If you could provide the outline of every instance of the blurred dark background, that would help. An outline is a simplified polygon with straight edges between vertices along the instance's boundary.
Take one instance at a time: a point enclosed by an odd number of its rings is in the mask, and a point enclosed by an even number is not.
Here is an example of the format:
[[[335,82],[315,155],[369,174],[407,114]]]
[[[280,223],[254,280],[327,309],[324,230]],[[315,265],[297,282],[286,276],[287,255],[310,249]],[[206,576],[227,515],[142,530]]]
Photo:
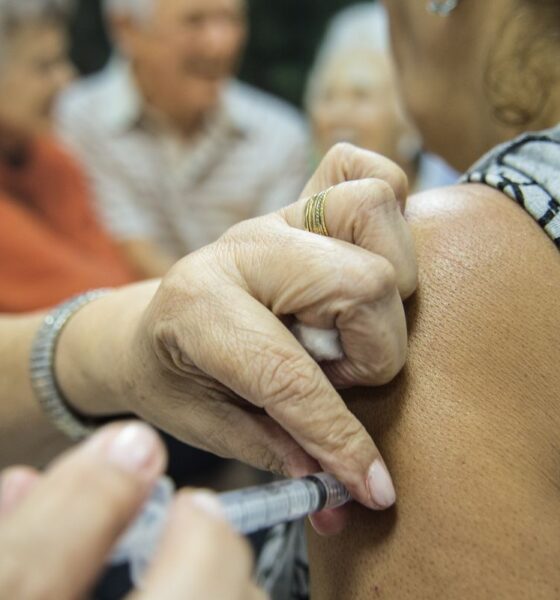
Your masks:
[[[328,21],[338,10],[354,2],[354,0],[249,0],[251,32],[250,40],[241,72],[242,79],[260,88],[277,95],[299,106],[301,102],[306,76]],[[72,22],[72,58],[81,72],[88,74],[100,69],[105,63],[109,55],[109,43],[105,34],[101,9],[101,0],[77,0],[77,9]]]

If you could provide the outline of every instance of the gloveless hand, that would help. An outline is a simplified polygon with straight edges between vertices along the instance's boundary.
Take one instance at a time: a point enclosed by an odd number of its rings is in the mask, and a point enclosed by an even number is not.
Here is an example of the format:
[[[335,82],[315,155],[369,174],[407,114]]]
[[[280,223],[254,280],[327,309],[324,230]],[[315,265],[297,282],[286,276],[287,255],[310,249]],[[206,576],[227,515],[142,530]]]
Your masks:
[[[35,600],[50,598],[65,600],[86,597],[105,566],[109,555],[119,538],[134,519],[165,465],[165,451],[155,432],[145,425],[137,423],[125,423],[106,427],[80,446],[64,455],[43,475],[26,467],[12,468],[3,473],[0,482],[0,598]],[[237,535],[221,514],[219,501],[207,492],[182,492],[176,495],[161,542],[142,589],[129,597],[138,600],[191,600],[206,598],[264,600],[265,596],[251,581],[252,556],[247,542]]]
[[[119,314],[124,332],[129,329],[119,357],[107,360],[116,366],[90,368],[92,373],[107,373],[107,390],[122,399],[122,406],[182,440],[225,457],[232,457],[256,466],[295,477],[320,468],[338,476],[357,500],[372,508],[384,509],[396,500],[392,482],[374,442],[337,393],[334,386],[380,385],[392,380],[406,361],[407,334],[402,299],[414,291],[417,273],[412,241],[401,211],[406,195],[406,178],[397,166],[380,156],[349,146],[338,146],[330,153],[306,188],[303,199],[281,212],[236,225],[215,243],[181,260],[164,279],[147,309],[137,302],[134,287],[87,306],[69,324],[70,329],[88,317],[95,323],[94,311],[104,311],[117,336]],[[290,332],[289,326],[295,320],[310,327],[338,330],[345,358],[319,366]],[[305,197],[334,185],[325,207],[329,238],[303,231]],[[132,316],[129,325],[122,317],[125,304]],[[63,388],[70,399],[78,396],[65,386],[62,373]],[[91,382],[90,389],[99,389],[99,382]]]

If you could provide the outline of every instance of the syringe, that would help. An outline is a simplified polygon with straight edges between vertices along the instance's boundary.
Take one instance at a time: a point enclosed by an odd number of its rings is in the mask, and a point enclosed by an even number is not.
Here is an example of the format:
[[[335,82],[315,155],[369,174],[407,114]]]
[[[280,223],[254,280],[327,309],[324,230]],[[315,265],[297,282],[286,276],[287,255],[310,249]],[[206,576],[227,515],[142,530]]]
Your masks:
[[[351,498],[346,488],[331,475],[324,473],[320,473],[303,478],[279,481],[265,485],[224,493],[218,496],[223,507],[226,518],[239,533],[250,534],[260,530],[269,528],[281,523],[292,521],[308,515],[325,509],[338,507],[348,502]]]
[[[289,522],[328,508],[335,508],[341,506],[351,500],[350,494],[342,484],[329,474],[319,473],[299,479],[291,479],[220,494],[217,496],[223,507],[225,519],[241,534],[250,534],[285,522]],[[132,580],[136,585],[140,584],[142,576],[150,562],[162,533],[174,490],[173,485],[168,479],[162,478],[158,483],[139,516],[122,538],[111,558],[112,564],[130,563]]]

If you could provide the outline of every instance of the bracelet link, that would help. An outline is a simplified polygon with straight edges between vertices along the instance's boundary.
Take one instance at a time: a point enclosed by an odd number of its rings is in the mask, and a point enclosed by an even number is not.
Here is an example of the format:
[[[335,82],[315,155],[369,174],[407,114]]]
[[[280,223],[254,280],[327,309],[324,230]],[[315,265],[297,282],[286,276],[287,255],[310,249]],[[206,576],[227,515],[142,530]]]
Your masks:
[[[88,436],[97,428],[98,420],[81,417],[71,408],[64,398],[56,381],[54,363],[56,347],[62,330],[71,318],[82,308],[91,302],[107,295],[114,290],[108,289],[100,289],[86,292],[67,301],[55,308],[45,317],[32,345],[30,357],[30,376],[31,384],[39,404],[47,417],[53,425],[73,441],[78,441]]]

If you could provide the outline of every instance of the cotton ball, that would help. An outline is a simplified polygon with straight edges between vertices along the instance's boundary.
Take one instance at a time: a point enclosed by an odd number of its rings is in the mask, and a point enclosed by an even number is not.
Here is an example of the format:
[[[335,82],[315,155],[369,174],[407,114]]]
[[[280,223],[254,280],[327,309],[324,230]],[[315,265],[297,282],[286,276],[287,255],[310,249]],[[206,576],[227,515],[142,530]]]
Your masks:
[[[298,340],[315,360],[319,362],[324,361],[329,361],[340,360],[344,358],[344,353],[341,345],[338,331],[334,329],[329,330],[310,327],[300,323],[296,323],[292,328],[292,332]]]

